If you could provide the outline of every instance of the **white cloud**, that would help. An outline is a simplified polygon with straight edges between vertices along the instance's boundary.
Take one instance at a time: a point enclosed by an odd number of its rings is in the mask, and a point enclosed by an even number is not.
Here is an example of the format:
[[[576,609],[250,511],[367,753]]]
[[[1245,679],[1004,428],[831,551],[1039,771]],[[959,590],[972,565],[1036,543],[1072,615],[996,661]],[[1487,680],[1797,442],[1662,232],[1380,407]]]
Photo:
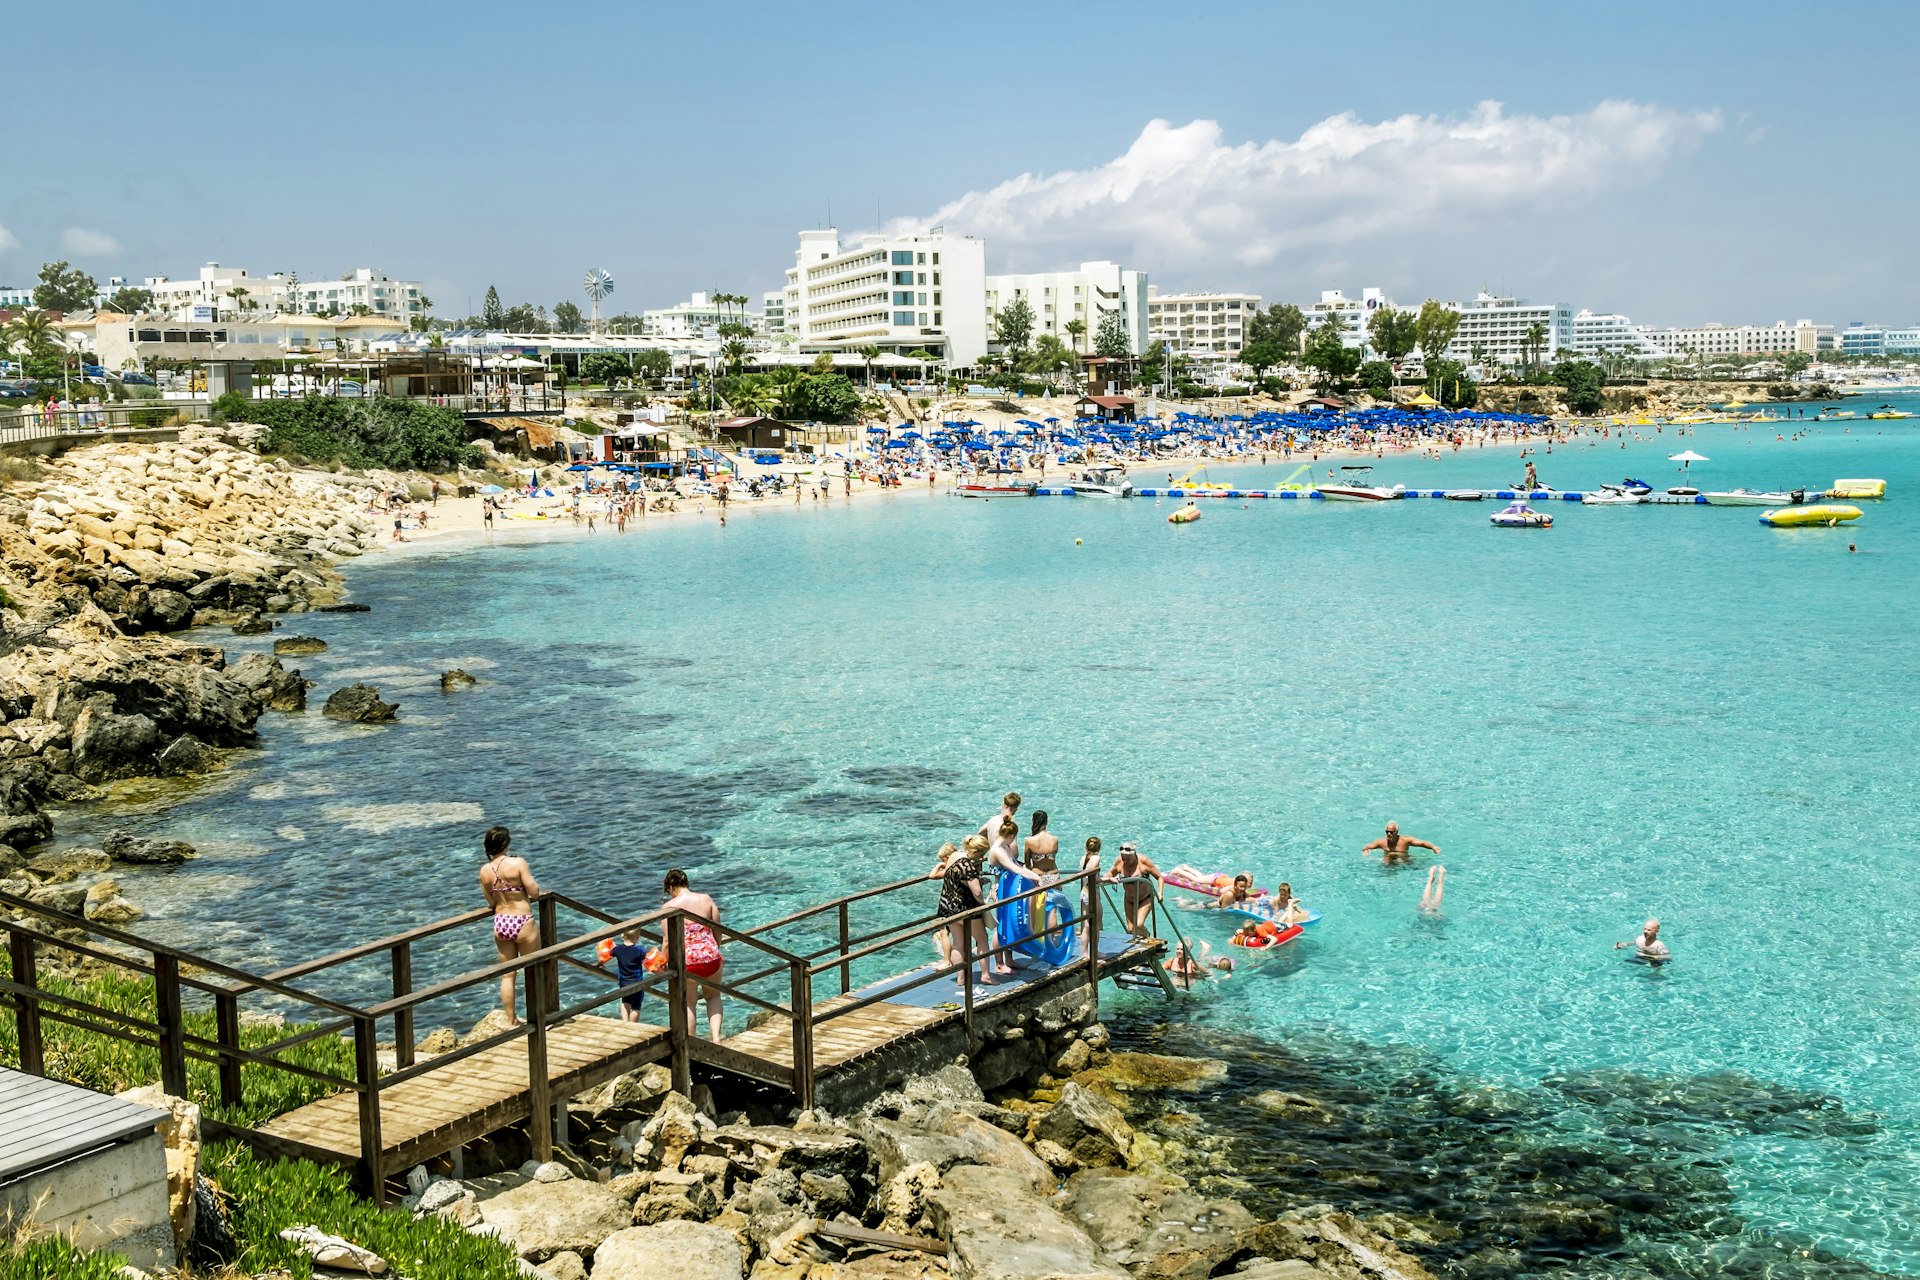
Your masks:
[[[117,255],[120,251],[119,243],[110,236],[97,231],[71,226],[61,233],[60,242],[62,251],[77,255],[97,257]]]
[[[0,253],[5,253],[20,247],[20,241],[3,226],[0,226]]]
[[[953,231],[983,236],[1010,267],[1029,269],[1106,256],[1146,269],[1263,266],[1299,249],[1338,245],[1384,234],[1441,229],[1460,219],[1515,214],[1644,181],[1723,126],[1719,111],[1677,111],[1636,102],[1606,101],[1575,115],[1511,115],[1490,101],[1461,116],[1408,115],[1369,124],[1348,113],[1326,118],[1294,139],[1228,144],[1217,121],[1200,120],[1181,126],[1153,119],[1122,156],[1093,168],[1021,175],[984,191],[969,192],[908,227],[943,224]]]

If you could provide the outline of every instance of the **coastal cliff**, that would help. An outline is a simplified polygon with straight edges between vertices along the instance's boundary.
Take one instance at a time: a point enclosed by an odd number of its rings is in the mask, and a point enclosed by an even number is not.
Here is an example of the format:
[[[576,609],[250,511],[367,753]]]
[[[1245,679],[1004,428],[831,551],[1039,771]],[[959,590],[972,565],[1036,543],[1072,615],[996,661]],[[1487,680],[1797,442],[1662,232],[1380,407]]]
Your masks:
[[[372,546],[376,533],[344,482],[259,457],[216,428],[189,428],[172,444],[106,444],[76,449],[0,494],[0,845],[16,851],[46,840],[52,830],[42,804],[91,798],[98,783],[126,777],[200,772],[218,766],[220,749],[248,745],[263,711],[304,709],[306,682],[271,656],[254,655],[231,665],[218,647],[179,642],[168,634],[203,623],[230,622],[238,633],[267,632],[273,615],[327,606],[338,599],[340,580],[331,563]]]

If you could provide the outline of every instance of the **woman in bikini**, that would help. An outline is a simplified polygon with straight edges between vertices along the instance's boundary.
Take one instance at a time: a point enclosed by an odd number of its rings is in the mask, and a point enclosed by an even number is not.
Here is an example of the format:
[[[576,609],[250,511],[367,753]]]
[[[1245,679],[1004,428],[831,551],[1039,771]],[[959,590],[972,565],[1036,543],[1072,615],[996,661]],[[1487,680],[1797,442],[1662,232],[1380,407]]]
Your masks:
[[[683,983],[689,1035],[698,1035],[695,999],[704,997],[710,1039],[718,1043],[722,1037],[722,991],[707,980],[719,978],[724,963],[717,938],[711,927],[702,920],[717,924],[721,921],[717,907],[710,896],[692,891],[684,869],[674,868],[664,878],[665,901],[662,909],[677,909],[700,919],[688,919],[684,925],[684,954],[689,981]]]
[[[478,875],[487,904],[494,910],[493,932],[500,963],[506,963],[540,949],[540,931],[531,911],[531,901],[539,896],[540,888],[524,859],[508,855],[511,838],[507,827],[495,826],[487,830],[482,841],[487,860]],[[515,1012],[515,973],[509,972],[500,979],[500,1002],[510,1025],[520,1025]]]
[[[1020,899],[1019,895],[1042,878],[1040,873],[1020,864],[1017,858],[1019,839],[1017,822],[1011,816],[1000,819],[989,848],[987,861],[994,871],[991,887],[995,901],[1001,904],[993,916],[993,946],[1018,948],[1034,934],[1030,922],[1032,899]],[[1004,977],[1013,974],[1012,953],[1003,952],[994,962],[994,971]]]
[[[946,930],[948,966],[959,966],[962,957],[963,930],[971,930],[974,954],[980,956],[980,985],[995,985],[990,963],[986,957],[987,939],[983,918],[976,915],[968,922],[957,918],[983,905],[981,858],[988,848],[986,839],[977,834],[968,837],[960,851],[948,861],[942,880],[942,890],[937,910],[938,916],[951,921]],[[965,974],[956,973],[956,986],[965,987]]]

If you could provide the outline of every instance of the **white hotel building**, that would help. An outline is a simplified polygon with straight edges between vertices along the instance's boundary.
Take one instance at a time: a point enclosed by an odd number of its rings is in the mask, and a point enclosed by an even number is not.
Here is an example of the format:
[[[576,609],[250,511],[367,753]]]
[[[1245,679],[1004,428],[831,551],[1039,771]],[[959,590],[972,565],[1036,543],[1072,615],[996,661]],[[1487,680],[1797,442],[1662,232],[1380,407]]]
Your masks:
[[[1347,298],[1340,290],[1326,290],[1321,292],[1319,300],[1306,308],[1306,315],[1310,328],[1318,328],[1330,314],[1339,316],[1345,324],[1343,335],[1346,346],[1364,350],[1368,348],[1368,322],[1374,313],[1383,309],[1395,309],[1395,304],[1378,287],[1364,287],[1360,299]]]
[[[1659,336],[1663,345],[1675,352],[1736,356],[1782,354],[1797,352],[1813,355],[1835,349],[1834,329],[1803,319],[1790,324],[1779,322],[1770,326],[1730,326],[1717,324],[1664,330]]]
[[[1147,302],[1149,341],[1163,341],[1174,354],[1212,354],[1236,360],[1245,344],[1247,322],[1260,308],[1260,294],[1205,292],[1161,295],[1150,285]]]
[[[985,277],[986,314],[989,333],[1002,310],[1021,297],[1027,301],[1034,315],[1032,338],[1050,334],[1075,351],[1091,352],[1105,317],[1117,314],[1125,325],[1132,354],[1144,353],[1149,341],[1149,289],[1147,275],[1109,261],[1083,262],[1077,271],[998,275]],[[1067,325],[1077,319],[1085,328],[1078,340],[1068,331]]]
[[[794,267],[788,268],[782,308],[784,330],[796,339],[801,351],[854,351],[869,346],[900,354],[926,349],[955,367],[970,367],[986,355],[988,340],[983,240],[946,234],[943,229],[894,237],[867,235],[857,245],[843,246],[835,229],[801,231]]]
[[[1468,304],[1449,304],[1461,317],[1459,328],[1445,355],[1461,362],[1471,362],[1477,346],[1482,363],[1516,364],[1531,358],[1550,363],[1559,351],[1574,349],[1574,308],[1564,304],[1536,304],[1513,298],[1504,298],[1483,292]],[[1536,324],[1545,332],[1537,348],[1530,348],[1526,337]]]
[[[1582,358],[1611,355],[1638,360],[1657,360],[1670,358],[1672,353],[1644,327],[1619,314],[1600,314],[1582,309],[1574,315],[1571,349]]]
[[[289,275],[277,273],[255,278],[246,271],[211,262],[202,266],[194,280],[173,280],[164,276],[145,277],[141,286],[153,294],[155,311],[182,321],[224,319],[248,313],[351,314],[356,306],[364,306],[370,315],[404,321],[425,313],[425,298],[419,282],[394,280],[369,268],[359,268],[337,279],[301,280],[296,286]]]

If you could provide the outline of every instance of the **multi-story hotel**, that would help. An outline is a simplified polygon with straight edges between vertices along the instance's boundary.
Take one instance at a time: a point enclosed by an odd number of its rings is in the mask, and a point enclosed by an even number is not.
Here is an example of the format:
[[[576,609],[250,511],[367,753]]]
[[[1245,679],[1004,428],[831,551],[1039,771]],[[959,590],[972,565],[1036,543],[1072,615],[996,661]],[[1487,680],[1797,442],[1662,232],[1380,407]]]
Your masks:
[[[1033,338],[1051,334],[1076,351],[1091,352],[1105,317],[1117,314],[1125,325],[1132,354],[1143,353],[1149,342],[1149,287],[1146,273],[1124,269],[1111,261],[1083,262],[1076,271],[997,275],[985,278],[985,302],[989,334],[1000,312],[1017,298],[1025,298],[1034,315]],[[1077,340],[1067,326],[1076,319],[1085,327]]]
[[[864,236],[857,245],[843,247],[835,229],[801,231],[795,265],[787,270],[782,311],[785,330],[796,338],[801,351],[850,351],[869,346],[900,354],[929,350],[954,367],[970,367],[987,354],[988,330],[985,300],[984,241],[950,234],[939,228],[921,234]]]
[[[1341,317],[1345,326],[1343,335],[1346,346],[1366,350],[1368,346],[1368,323],[1374,313],[1383,309],[1393,309],[1395,305],[1378,287],[1364,287],[1360,299],[1350,299],[1338,290],[1322,291],[1318,300],[1305,309],[1310,327],[1321,326],[1329,314]]]
[[[201,267],[195,280],[174,280],[164,276],[145,277],[141,286],[153,294],[155,311],[178,320],[202,322],[251,314],[288,312],[307,315],[352,314],[356,306],[365,308],[367,314],[405,321],[425,313],[425,299],[420,283],[395,280],[369,268],[359,268],[336,279],[300,280],[279,272],[255,278],[246,271],[211,262]]]
[[[1246,341],[1246,326],[1252,315],[1260,310],[1261,295],[1246,293],[1203,292],[1161,295],[1150,285],[1147,299],[1149,341],[1162,341],[1175,354],[1207,353],[1237,359]]]
[[[1477,350],[1481,363],[1516,364],[1529,359],[1551,362],[1559,351],[1574,349],[1574,308],[1564,304],[1535,304],[1520,299],[1499,297],[1482,291],[1468,304],[1448,304],[1460,314],[1460,325],[1446,353],[1448,358],[1464,362],[1472,361]],[[1530,345],[1528,336],[1538,324],[1544,336],[1534,345]]]
[[[1619,314],[1601,314],[1582,309],[1574,314],[1572,326],[1571,350],[1581,357],[1618,356],[1639,360],[1667,359],[1672,354],[1644,327]]]
[[[1761,355],[1800,352],[1811,355],[1835,348],[1832,326],[1818,326],[1803,318],[1791,324],[1780,322],[1770,326],[1732,326],[1716,324],[1665,330],[1658,335],[1661,345],[1674,352],[1690,352],[1705,355]]]

